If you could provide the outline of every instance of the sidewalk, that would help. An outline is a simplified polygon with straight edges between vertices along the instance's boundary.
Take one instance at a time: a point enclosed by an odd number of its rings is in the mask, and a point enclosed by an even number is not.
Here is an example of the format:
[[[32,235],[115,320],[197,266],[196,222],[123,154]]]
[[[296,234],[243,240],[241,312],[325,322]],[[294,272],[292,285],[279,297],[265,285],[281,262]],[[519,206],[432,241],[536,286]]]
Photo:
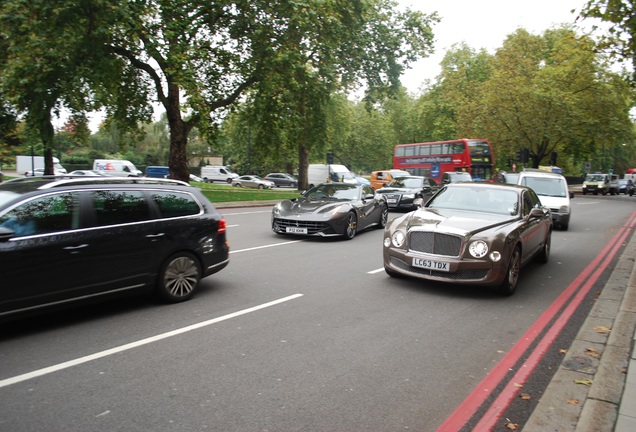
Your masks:
[[[628,241],[627,245],[602,292],[532,414],[522,429],[526,432],[544,432],[548,431],[563,432],[636,432],[636,352],[634,348],[636,324],[636,239],[632,237]]]

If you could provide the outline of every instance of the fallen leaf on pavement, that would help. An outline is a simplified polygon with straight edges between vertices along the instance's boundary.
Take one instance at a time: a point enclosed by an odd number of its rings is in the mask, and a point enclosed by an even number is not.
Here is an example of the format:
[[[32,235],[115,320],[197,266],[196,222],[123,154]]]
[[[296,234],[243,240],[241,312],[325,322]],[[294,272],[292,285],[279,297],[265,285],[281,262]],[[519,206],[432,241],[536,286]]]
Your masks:
[[[513,385],[517,388],[522,388],[523,386],[522,384],[516,383]]]
[[[593,348],[588,348],[590,347],[586,348],[585,353],[586,354],[591,357],[599,358],[601,356],[601,352]]]
[[[611,328],[609,328],[605,326],[595,326],[594,329],[597,333],[603,334],[607,334],[611,332]]]
[[[588,379],[585,379],[581,380],[574,380],[574,382],[575,384],[590,385],[592,384],[592,381]]]
[[[567,399],[566,402],[568,404],[573,405],[577,405],[581,402],[577,399]]]
[[[568,350],[566,349],[561,349],[560,348],[559,353],[563,354],[567,354]]]
[[[506,428],[514,431],[519,429],[519,424],[513,423],[514,422],[509,422],[506,424]]]
[[[520,398],[523,400],[531,400],[531,398],[530,394],[526,393],[520,393]]]

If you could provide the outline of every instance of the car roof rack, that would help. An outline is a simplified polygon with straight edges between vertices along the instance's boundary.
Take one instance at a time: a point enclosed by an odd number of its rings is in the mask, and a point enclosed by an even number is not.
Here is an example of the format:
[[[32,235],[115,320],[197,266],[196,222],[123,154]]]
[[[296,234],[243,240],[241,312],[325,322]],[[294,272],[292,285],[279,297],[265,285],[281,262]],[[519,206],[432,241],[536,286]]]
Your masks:
[[[5,184],[25,183],[32,184],[38,189],[47,189],[71,185],[110,184],[152,184],[159,185],[164,184],[168,185],[191,186],[189,183],[179,180],[159,178],[135,177],[109,177],[97,176],[79,177],[71,175],[46,175],[45,176],[18,178],[7,181]]]

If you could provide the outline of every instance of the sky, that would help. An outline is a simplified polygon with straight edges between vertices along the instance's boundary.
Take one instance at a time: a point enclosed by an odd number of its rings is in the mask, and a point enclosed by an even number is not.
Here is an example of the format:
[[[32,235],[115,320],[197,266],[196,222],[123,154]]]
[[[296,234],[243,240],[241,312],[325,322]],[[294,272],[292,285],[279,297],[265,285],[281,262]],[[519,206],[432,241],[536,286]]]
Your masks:
[[[468,46],[477,51],[483,48],[492,54],[497,48],[501,47],[506,37],[521,27],[533,34],[540,35],[546,30],[564,24],[573,24],[586,0],[410,0],[397,0],[401,8],[407,7],[427,13],[437,12],[442,21],[432,27],[435,38],[435,54],[418,62],[402,76],[401,82],[410,92],[417,92],[426,79],[434,79],[441,70],[439,65],[445,53],[453,44],[465,42]],[[570,12],[575,9],[575,13]]]

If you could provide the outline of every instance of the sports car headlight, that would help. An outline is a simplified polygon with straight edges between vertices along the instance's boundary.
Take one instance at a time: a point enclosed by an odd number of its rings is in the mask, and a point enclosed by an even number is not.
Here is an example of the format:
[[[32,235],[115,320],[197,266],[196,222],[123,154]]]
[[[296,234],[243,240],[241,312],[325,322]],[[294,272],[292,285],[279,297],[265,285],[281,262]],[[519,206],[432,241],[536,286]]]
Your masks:
[[[472,242],[469,246],[469,251],[471,255],[475,258],[481,258],[485,256],[488,252],[488,246],[485,241],[480,240],[479,240]]]
[[[329,217],[333,216],[340,212],[344,212],[349,210],[350,209],[346,206],[341,205],[330,210],[322,216]]]
[[[405,237],[406,239],[404,232],[397,230],[399,231],[394,232],[392,236],[392,242],[395,247],[402,247],[405,242]]]

